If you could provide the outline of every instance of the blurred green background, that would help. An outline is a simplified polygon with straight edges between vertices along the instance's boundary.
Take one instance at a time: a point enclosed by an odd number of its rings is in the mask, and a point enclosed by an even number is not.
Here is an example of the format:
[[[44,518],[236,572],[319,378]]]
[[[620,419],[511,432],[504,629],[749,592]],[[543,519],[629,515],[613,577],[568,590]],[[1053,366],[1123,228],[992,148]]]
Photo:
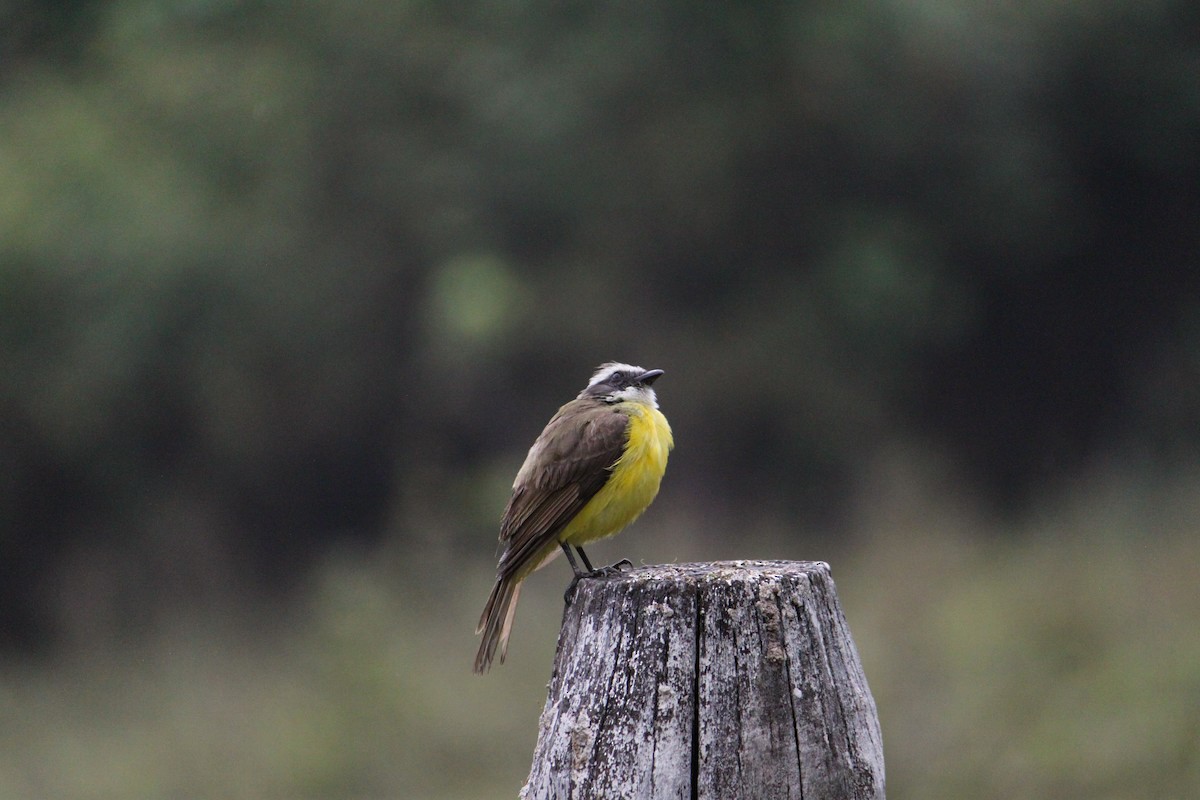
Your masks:
[[[1200,6],[1193,1],[993,3],[968,0],[700,3],[143,0],[8,0],[0,15],[0,796],[25,798],[288,797],[512,798],[528,770],[568,573],[555,564],[526,587],[508,664],[481,678],[471,675],[475,621],[491,584],[498,517],[525,450],[551,414],[609,358],[667,370],[657,389],[678,441],[659,501],[625,536],[597,547],[595,560],[820,559],[830,561],[882,718],[890,798],[1194,798],[1200,793]]]

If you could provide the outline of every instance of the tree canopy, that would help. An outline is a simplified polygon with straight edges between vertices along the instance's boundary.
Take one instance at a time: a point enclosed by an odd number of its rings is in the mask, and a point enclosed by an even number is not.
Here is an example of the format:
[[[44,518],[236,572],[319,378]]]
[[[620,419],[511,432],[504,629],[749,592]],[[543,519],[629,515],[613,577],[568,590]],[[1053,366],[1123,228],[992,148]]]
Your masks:
[[[46,637],[46,598],[96,569],[110,575],[115,604],[219,582],[230,571],[250,581],[286,582],[324,542],[346,537],[425,545],[417,520],[443,519],[446,537],[476,541],[525,446],[600,361],[616,358],[667,370],[660,395],[681,442],[670,478],[700,506],[716,495],[748,512],[835,517],[868,461],[897,442],[939,454],[999,508],[1017,509],[1097,458],[1119,457],[1157,471],[1194,460],[1200,429],[1200,9],[1195,3],[765,2],[708,5],[674,0],[630,3],[139,0],[25,1],[0,11],[0,426],[0,633],[9,643]]]

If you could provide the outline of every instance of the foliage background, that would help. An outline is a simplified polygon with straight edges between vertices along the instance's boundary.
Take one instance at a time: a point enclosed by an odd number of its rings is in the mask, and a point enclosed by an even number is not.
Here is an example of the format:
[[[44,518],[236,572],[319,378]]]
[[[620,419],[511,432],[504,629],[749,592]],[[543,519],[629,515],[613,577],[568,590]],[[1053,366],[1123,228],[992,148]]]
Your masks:
[[[490,582],[496,519],[525,447],[598,362],[614,358],[667,369],[659,394],[680,443],[654,510],[599,555],[647,561],[758,557],[827,559],[833,566],[883,720],[891,797],[1185,798],[1200,792],[1200,597],[1194,587],[1200,507],[1200,7],[1184,1],[1055,3],[903,2],[600,3],[163,0],[12,0],[0,6],[0,795],[30,797],[512,797],[527,769],[560,611],[561,574],[553,568],[530,582],[509,663],[480,681],[469,674],[473,624]]]

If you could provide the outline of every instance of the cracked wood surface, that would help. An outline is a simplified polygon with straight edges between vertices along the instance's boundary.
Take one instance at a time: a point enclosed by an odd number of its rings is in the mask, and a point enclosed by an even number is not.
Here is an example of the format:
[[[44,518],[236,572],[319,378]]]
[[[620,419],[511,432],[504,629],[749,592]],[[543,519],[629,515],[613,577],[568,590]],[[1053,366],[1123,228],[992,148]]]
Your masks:
[[[526,800],[694,798],[716,800],[792,798],[814,800],[882,800],[885,791],[882,745],[875,707],[826,564],[820,562],[730,561],[644,567],[611,577],[581,580],[566,610],[530,775],[521,795]]]

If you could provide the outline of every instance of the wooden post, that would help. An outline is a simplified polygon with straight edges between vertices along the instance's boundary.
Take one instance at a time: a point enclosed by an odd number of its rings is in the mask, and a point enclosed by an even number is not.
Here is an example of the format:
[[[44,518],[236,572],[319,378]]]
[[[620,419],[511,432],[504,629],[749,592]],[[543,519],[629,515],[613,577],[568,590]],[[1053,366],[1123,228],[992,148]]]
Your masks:
[[[792,798],[814,800],[884,799],[884,762],[875,706],[838,601],[827,563],[813,562],[735,561],[643,567],[615,576],[580,581],[565,614],[530,775],[520,797],[526,800],[695,798],[717,800]]]

